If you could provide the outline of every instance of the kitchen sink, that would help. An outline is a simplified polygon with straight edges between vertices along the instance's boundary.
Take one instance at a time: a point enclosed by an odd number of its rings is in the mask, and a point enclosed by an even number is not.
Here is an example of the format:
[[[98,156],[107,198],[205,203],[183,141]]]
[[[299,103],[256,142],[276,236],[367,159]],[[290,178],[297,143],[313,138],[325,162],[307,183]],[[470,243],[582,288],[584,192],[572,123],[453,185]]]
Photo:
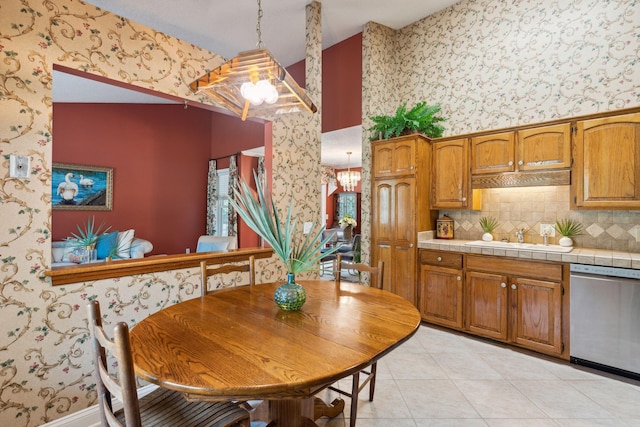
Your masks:
[[[481,241],[476,241],[466,242],[465,245],[469,246],[490,248],[509,249],[546,252],[554,252],[567,253],[572,251],[573,247],[568,247],[557,245],[546,245],[531,243],[504,242],[500,241]]]

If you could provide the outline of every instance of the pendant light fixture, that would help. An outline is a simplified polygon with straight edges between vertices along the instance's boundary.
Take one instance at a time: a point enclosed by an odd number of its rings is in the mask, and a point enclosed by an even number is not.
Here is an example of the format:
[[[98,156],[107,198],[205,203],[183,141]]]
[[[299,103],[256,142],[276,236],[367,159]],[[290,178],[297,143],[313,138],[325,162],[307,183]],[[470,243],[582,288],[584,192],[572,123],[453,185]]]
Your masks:
[[[234,58],[205,75],[190,84],[190,88],[197,94],[202,93],[239,116],[243,121],[249,116],[291,113],[301,111],[305,109],[313,114],[317,108],[303,90],[289,74],[275,59],[269,50],[262,47],[261,30],[260,26],[263,13],[260,0],[257,0],[258,8],[258,17],[256,29],[258,38],[257,49],[241,52]]]
[[[347,171],[340,171],[337,175],[337,179],[343,187],[346,192],[353,192],[358,183],[361,179],[361,173],[358,171],[350,171],[350,157],[353,152],[347,152],[348,158],[348,167]]]

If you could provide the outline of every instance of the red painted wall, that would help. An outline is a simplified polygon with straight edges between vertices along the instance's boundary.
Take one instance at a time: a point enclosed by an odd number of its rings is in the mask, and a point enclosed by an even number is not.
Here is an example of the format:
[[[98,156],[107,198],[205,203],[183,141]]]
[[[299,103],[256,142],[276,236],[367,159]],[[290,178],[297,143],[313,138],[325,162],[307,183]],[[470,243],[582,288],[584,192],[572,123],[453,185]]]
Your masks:
[[[358,125],[362,123],[362,32],[328,48],[323,51],[322,96],[322,133]],[[305,82],[305,61],[303,60],[286,68],[298,83]]]
[[[121,104],[70,104],[58,103],[54,105],[53,130],[53,158],[55,162],[114,167],[113,211],[52,211],[52,240],[62,240],[76,230],[76,224],[85,222],[89,216],[95,216],[97,224],[104,220],[114,230],[136,229],[135,236],[150,240],[154,246],[153,254],[184,253],[187,247],[194,252],[198,236],[205,234],[206,200],[206,183],[209,158],[219,157],[264,144],[263,124],[255,122],[235,123],[235,118],[192,107],[186,109],[181,105]],[[228,135],[233,122],[234,137]]]

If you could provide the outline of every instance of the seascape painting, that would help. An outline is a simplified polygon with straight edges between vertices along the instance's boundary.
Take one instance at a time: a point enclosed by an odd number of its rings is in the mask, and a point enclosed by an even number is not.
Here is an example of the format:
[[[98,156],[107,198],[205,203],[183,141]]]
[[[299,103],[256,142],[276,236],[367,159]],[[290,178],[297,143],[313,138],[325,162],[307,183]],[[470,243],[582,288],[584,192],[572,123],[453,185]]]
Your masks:
[[[59,163],[54,163],[52,174],[52,208],[64,210],[112,210],[113,169],[104,167],[88,166]]]

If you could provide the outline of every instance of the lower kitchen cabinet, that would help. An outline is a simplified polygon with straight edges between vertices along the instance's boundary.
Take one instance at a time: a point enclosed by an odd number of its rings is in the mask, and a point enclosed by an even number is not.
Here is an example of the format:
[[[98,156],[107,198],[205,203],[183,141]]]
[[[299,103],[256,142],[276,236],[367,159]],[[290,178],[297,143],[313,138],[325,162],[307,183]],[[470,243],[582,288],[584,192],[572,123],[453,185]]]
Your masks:
[[[564,291],[568,284],[568,268],[565,264],[470,254],[459,254],[421,249],[420,254],[421,272],[420,295],[420,310],[424,321],[448,327],[558,357],[568,359],[568,347],[563,344],[568,341],[569,326],[568,321],[568,296]]]
[[[422,317],[426,321],[436,324],[457,329],[463,329],[463,286],[462,255],[452,254],[442,254],[436,255],[432,252],[421,251],[421,285],[420,292],[421,296],[419,305]]]

